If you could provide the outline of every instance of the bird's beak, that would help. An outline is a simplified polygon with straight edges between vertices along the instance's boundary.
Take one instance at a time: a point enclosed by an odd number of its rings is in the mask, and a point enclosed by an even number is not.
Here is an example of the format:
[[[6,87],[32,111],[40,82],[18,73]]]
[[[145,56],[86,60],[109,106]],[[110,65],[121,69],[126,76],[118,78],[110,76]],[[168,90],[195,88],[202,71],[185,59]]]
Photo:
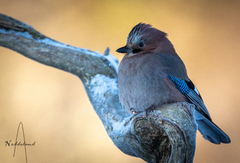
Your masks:
[[[125,45],[124,47],[122,47],[116,50],[116,52],[123,53],[131,53],[132,51],[132,49],[128,49]]]

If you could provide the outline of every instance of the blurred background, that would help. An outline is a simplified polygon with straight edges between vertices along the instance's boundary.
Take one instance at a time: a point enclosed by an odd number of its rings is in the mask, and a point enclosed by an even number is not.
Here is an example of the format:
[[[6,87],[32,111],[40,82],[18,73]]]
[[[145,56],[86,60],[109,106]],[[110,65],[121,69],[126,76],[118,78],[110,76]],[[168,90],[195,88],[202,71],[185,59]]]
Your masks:
[[[125,44],[128,34],[134,25],[140,22],[148,23],[167,33],[176,50],[185,63],[189,76],[198,88],[215,123],[223,129],[231,138],[231,144],[216,145],[204,140],[200,134],[197,135],[197,144],[194,162],[199,163],[227,162],[236,163],[240,161],[240,95],[239,91],[240,75],[240,31],[240,9],[240,1],[231,1],[201,0],[189,1],[185,0],[179,1],[175,0],[171,1],[137,0],[128,1],[58,0],[23,0],[19,1],[13,0],[0,0],[0,12],[26,23],[47,36],[64,43],[78,47],[84,48],[103,53],[106,47],[110,47],[110,52],[120,60],[124,56],[114,51]],[[95,162],[140,163],[145,161],[124,154],[116,147],[108,136],[101,122],[90,103],[80,80],[75,76],[60,70],[40,64],[6,48],[0,47],[0,161],[6,163],[25,163],[24,148],[17,146],[16,155],[13,159],[13,147],[6,147],[4,141],[15,140],[16,133],[19,122],[23,122],[26,139],[28,143],[36,142],[35,146],[27,148],[28,163],[48,163],[55,162],[62,163],[69,162],[73,163],[84,162],[94,163]],[[22,131],[20,131],[18,139],[22,141]]]

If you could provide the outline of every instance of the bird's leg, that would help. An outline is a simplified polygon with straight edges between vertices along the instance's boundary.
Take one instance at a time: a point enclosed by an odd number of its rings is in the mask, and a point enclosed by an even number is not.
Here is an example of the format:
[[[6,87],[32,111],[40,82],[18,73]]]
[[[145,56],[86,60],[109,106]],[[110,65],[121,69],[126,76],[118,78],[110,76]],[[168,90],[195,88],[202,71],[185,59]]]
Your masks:
[[[156,106],[152,106],[146,109],[146,116],[148,116],[150,112],[151,112],[156,109]]]
[[[132,113],[133,114],[137,113],[136,112],[134,108],[130,108],[130,110]]]

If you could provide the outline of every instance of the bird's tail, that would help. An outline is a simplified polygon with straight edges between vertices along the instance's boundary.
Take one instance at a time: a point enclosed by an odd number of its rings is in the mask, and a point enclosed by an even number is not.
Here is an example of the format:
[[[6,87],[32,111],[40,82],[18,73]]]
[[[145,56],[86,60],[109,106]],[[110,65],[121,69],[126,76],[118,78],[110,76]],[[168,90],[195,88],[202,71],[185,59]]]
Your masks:
[[[196,121],[198,125],[198,129],[204,138],[209,141],[215,144],[226,143],[230,143],[231,141],[227,134],[221,130],[218,126],[204,116],[196,109],[195,111],[195,115]]]

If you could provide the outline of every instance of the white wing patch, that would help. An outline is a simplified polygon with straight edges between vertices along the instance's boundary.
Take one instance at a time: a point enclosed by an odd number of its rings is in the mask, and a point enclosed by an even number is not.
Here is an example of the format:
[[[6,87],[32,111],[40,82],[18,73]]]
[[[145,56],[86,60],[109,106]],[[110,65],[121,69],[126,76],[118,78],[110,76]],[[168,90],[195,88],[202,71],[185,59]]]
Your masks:
[[[199,92],[195,86],[194,87],[194,91],[199,95],[200,95]]]

